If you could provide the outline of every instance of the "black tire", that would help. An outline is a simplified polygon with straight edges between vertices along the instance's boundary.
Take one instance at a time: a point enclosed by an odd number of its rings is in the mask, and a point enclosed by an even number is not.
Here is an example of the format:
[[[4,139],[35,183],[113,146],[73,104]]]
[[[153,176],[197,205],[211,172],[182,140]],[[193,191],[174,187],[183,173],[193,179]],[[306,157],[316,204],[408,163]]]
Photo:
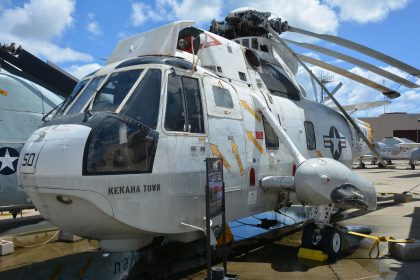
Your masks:
[[[365,163],[361,162],[360,165],[360,166],[362,169],[366,168]]]
[[[18,212],[16,211],[12,211],[10,212],[12,215],[13,219],[16,219],[18,214]]]
[[[413,163],[411,164],[410,165],[412,170],[415,170],[415,164]]]
[[[306,224],[302,229],[302,247],[310,249],[316,249],[320,247],[315,245],[314,245],[312,241],[313,241],[313,237],[316,226],[314,223],[309,223],[311,224]]]
[[[342,253],[342,237],[340,231],[332,227],[325,227],[323,233],[322,244],[322,248],[323,252],[327,254],[330,260],[331,259],[336,259],[340,257]]]
[[[392,161],[391,160],[387,160],[387,164],[390,165],[392,165]]]
[[[380,161],[378,164],[378,168],[384,168],[384,166]]]

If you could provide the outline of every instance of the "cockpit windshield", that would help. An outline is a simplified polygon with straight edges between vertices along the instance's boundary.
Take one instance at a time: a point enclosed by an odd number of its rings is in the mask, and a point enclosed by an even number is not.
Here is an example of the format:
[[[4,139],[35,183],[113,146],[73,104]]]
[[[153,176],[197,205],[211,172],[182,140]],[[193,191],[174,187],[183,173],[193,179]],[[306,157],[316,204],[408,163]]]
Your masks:
[[[84,79],[77,84],[71,93],[58,108],[56,114],[53,116],[56,117],[62,116],[62,115],[68,106],[75,98],[85,87],[89,80],[90,79]]]
[[[66,113],[68,115],[79,113],[86,104],[88,101],[92,96],[96,90],[99,85],[105,77],[105,75],[97,77],[96,77],[92,79],[83,91],[77,96],[75,100],[70,106]]]
[[[103,81],[107,75],[103,75],[81,81],[74,90],[71,97],[65,106],[60,109],[67,115],[77,114],[89,109],[93,112],[109,112],[118,113],[124,115],[145,125],[152,129],[156,129],[158,118],[160,101],[162,78],[162,70],[150,68],[143,68],[141,69],[121,70],[117,69],[117,71],[108,75],[108,79],[104,82]]]
[[[110,75],[104,86],[99,90],[94,99],[92,107],[92,111],[106,111],[115,112],[116,110],[125,98],[130,91],[134,84],[138,79],[143,71],[143,69],[135,69],[126,71],[116,72]]]
[[[145,74],[140,84],[136,87],[128,101],[124,105],[120,112],[120,113],[138,121],[147,126],[153,129],[156,129],[158,117],[160,100],[161,84],[161,71],[157,69],[149,69]]]

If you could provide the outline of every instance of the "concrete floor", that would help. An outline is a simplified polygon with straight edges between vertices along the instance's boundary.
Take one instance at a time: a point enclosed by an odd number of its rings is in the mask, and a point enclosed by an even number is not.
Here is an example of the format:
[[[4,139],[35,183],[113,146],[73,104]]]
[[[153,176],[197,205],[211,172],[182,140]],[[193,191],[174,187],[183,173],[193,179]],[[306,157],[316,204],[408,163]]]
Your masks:
[[[267,245],[251,248],[246,252],[232,256],[228,260],[228,272],[239,275],[240,279],[258,280],[271,279],[420,279],[420,261],[399,261],[388,254],[388,246],[385,242],[380,244],[380,255],[378,259],[369,259],[368,254],[370,249],[373,244],[373,240],[367,239],[362,240],[359,247],[352,251],[346,253],[342,259],[334,262],[314,262],[298,259],[297,255],[300,244],[300,234],[296,234],[280,241]],[[384,193],[376,211],[365,215],[360,211],[350,211],[344,213],[346,219],[339,223],[345,225],[360,225],[367,226],[372,229],[372,234],[380,236],[391,236],[398,239],[407,238],[420,239],[420,186],[412,191],[413,197],[413,202],[402,204],[393,204],[392,193],[400,193],[408,190],[420,183],[420,166],[415,170],[410,170],[406,161],[396,161],[394,169],[379,169],[375,166],[367,164],[367,169],[355,169],[356,172],[374,183],[378,193]],[[204,279],[207,271],[203,270],[182,279]]]
[[[317,262],[305,261],[297,258],[301,234],[297,233],[279,241],[251,244],[234,249],[229,258],[228,267],[229,273],[239,274],[240,279],[402,279],[420,279],[420,261],[402,262],[388,255],[387,244],[380,243],[381,254],[378,259],[369,259],[368,253],[374,241],[368,239],[362,240],[359,247],[345,254],[341,260],[333,262]],[[57,266],[61,269],[58,279],[77,279],[80,267],[84,268],[87,263],[92,263],[90,271],[102,271],[102,274],[92,273],[89,279],[121,279],[122,275],[126,275],[136,259],[129,255],[118,254],[105,258],[96,250],[97,245],[83,240],[72,244],[56,242],[39,247],[20,248],[14,255],[5,256],[0,258],[0,279],[56,279],[51,277],[58,274]],[[402,204],[394,204],[390,193],[400,193],[408,190],[420,183],[420,166],[415,170],[410,170],[406,161],[396,162],[396,168],[389,170],[379,169],[375,166],[367,165],[368,169],[355,169],[355,171],[374,183],[378,193],[383,193],[376,211],[365,215],[360,211],[349,211],[344,213],[344,220],[339,223],[345,225],[358,225],[367,226],[372,229],[372,234],[383,236],[392,236],[396,238],[409,238],[420,239],[420,186],[412,192],[414,198],[413,202]],[[38,232],[28,236],[21,236],[16,240],[16,232],[9,230],[3,233],[2,238],[10,237],[17,246],[24,247],[30,244],[38,244],[48,239],[56,233],[46,221],[27,225],[24,230]],[[205,269],[191,274],[180,279],[204,279],[206,274]],[[38,214],[33,211],[23,213],[27,220]],[[124,264],[129,261],[130,265],[124,270]],[[12,268],[25,266],[18,271]],[[39,277],[34,277],[36,272]],[[43,232],[38,231],[42,228]]]

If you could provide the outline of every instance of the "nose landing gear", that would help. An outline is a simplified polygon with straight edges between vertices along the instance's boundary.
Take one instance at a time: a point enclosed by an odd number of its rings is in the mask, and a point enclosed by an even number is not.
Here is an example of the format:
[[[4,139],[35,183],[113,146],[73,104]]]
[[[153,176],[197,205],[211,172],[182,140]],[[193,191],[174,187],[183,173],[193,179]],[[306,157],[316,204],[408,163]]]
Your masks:
[[[321,250],[331,259],[336,259],[340,257],[342,253],[342,234],[340,229],[330,225],[329,222],[333,207],[330,203],[330,205],[311,207],[310,218],[314,219],[315,223],[309,223],[303,227],[302,238],[302,247],[310,249]]]
[[[329,259],[336,259],[340,257],[342,253],[342,235],[339,229],[328,225],[321,229],[318,229],[314,223],[312,223],[304,226],[302,236],[302,247],[316,250],[320,250],[327,255]]]
[[[322,251],[328,255],[330,259],[336,259],[340,257],[342,252],[342,238],[341,233],[337,229],[333,227],[328,226],[324,228],[324,231],[322,237]]]

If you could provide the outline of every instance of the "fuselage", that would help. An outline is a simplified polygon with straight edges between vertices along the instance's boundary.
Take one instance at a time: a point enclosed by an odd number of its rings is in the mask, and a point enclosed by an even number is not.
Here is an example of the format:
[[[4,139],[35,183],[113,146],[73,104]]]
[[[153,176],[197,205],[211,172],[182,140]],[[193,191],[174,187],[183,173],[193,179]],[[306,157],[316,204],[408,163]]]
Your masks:
[[[184,224],[203,228],[205,223],[205,186],[206,182],[205,161],[207,157],[223,157],[227,221],[282,207],[285,198],[277,192],[260,188],[258,179],[267,176],[293,176],[297,164],[286,147],[263,117],[255,108],[252,96],[258,95],[265,99],[268,106],[299,150],[306,158],[331,157],[349,167],[353,160],[354,138],[347,121],[338,111],[306,99],[301,92],[291,70],[279,56],[271,61],[266,60],[265,69],[250,67],[245,58],[243,45],[203,31],[204,36],[211,37],[213,43],[202,45],[198,56],[178,48],[172,56],[153,55],[134,57],[112,63],[83,79],[56,117],[35,132],[30,138],[23,149],[20,160],[20,182],[44,217],[66,230],[82,236],[103,240],[116,240],[146,238],[161,235],[178,240],[196,230]],[[216,61],[214,70],[207,64],[214,56]],[[179,37],[186,35],[186,28],[180,31]],[[275,89],[281,87],[283,82],[283,92]]]

